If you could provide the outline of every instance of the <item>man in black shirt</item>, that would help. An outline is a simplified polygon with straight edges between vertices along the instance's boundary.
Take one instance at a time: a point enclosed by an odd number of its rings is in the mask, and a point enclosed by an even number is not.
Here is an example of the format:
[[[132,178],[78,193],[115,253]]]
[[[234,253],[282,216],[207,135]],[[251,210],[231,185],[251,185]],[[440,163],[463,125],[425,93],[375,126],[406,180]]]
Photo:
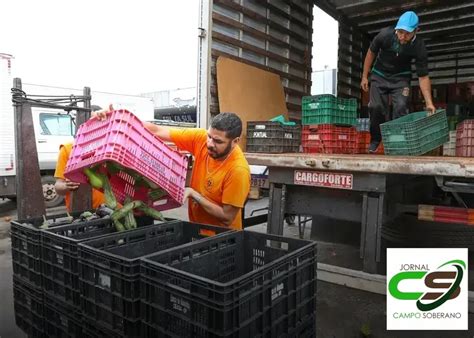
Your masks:
[[[428,73],[428,64],[426,47],[423,41],[416,36],[418,29],[418,17],[413,11],[407,11],[400,17],[395,28],[391,27],[383,29],[373,40],[366,55],[361,84],[361,88],[365,91],[369,91],[368,78],[369,73],[371,69],[371,79],[369,107],[371,141],[368,152],[376,152],[381,140],[380,124],[386,121],[388,114],[388,96],[391,95],[393,107],[393,120],[408,113],[407,107],[410,89],[410,82],[412,74],[411,63],[415,59],[416,70],[419,80],[420,88],[424,97],[427,111],[431,114],[436,111],[432,101],[431,88],[431,83]]]

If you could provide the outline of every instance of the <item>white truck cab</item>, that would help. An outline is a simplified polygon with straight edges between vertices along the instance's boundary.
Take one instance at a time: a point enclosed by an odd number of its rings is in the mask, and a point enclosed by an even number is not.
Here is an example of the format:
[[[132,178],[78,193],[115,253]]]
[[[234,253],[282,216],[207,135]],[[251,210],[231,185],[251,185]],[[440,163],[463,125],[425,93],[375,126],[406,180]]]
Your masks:
[[[32,115],[37,151],[45,204],[47,208],[60,205],[63,201],[63,196],[58,195],[54,188],[55,179],[54,174],[60,145],[73,141],[76,130],[73,116],[60,109],[32,107]],[[11,89],[13,85],[13,79],[11,73],[12,55],[0,53],[0,198],[5,197],[13,199],[16,195],[16,185],[15,180],[17,160],[29,160],[27,159],[15,159],[15,123]],[[91,104],[105,107],[112,103],[115,109],[126,109],[132,112],[142,121],[149,121],[154,119],[154,105],[152,99],[134,95],[128,95],[91,91]],[[78,89],[56,87],[23,83],[22,88],[27,94],[42,95],[75,95],[82,96],[82,90]]]
[[[53,207],[63,203],[63,196],[58,195],[54,188],[55,179],[54,174],[60,146],[62,144],[73,142],[75,131],[75,126],[70,115],[61,110],[40,108],[32,108],[32,115],[34,127],[37,151],[44,197],[46,207]]]

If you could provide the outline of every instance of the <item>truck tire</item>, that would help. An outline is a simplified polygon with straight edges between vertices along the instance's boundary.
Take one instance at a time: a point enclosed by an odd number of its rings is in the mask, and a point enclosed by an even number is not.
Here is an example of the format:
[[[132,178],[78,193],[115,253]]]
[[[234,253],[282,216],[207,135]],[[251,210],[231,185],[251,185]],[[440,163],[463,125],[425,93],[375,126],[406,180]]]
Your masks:
[[[54,177],[49,175],[47,176],[42,176],[41,181],[42,182],[43,194],[46,208],[50,208],[55,207],[61,205],[64,201],[64,197],[60,195],[57,194],[54,187],[55,181],[56,181]]]

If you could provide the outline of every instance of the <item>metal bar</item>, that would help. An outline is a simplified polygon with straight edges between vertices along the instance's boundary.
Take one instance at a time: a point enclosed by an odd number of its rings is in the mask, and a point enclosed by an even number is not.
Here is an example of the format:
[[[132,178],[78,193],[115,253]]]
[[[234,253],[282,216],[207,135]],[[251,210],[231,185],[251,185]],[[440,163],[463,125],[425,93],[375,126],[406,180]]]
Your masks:
[[[198,28],[198,53],[197,57],[198,71],[197,92],[196,103],[196,109],[197,113],[196,120],[198,127],[207,129],[210,119],[210,113],[212,112],[211,101],[213,97],[217,98],[217,95],[211,95],[210,88],[212,79],[211,72],[211,66],[213,63],[211,54],[212,36],[212,16],[213,0],[200,0],[199,3]]]
[[[449,71],[453,71],[457,72],[457,70],[464,69],[474,69],[474,64],[464,65],[459,65],[447,66],[437,67],[434,63],[433,65],[429,65],[429,71],[432,72]],[[457,60],[453,60],[451,61],[457,62]],[[457,73],[453,74],[456,75],[456,74]],[[430,76],[431,78],[431,73]]]
[[[86,111],[86,109],[81,107],[62,105],[53,103],[43,102],[37,101],[35,100],[30,103],[30,105],[35,107],[39,107],[56,108],[61,109],[67,111],[75,110],[78,111]],[[87,110],[90,111],[90,110],[91,109]]]
[[[368,199],[367,194],[369,193],[364,193],[363,195],[362,208],[361,231],[360,244],[360,258],[362,259],[364,258],[365,246],[366,227],[367,221],[367,209]]]
[[[17,164],[16,175],[16,187],[18,219],[26,219],[34,217],[40,217],[46,214],[42,188],[41,177],[36,146],[33,121],[32,117],[31,104],[28,103],[14,102],[15,122],[15,144]],[[14,82],[14,88],[18,89],[22,89],[21,79],[15,77]]]
[[[455,191],[467,193],[474,193],[474,182],[463,182],[447,181],[446,183],[445,181],[445,186],[451,188]]]
[[[432,80],[441,79],[451,79],[451,78],[455,80],[455,83],[457,83],[457,80],[461,78],[467,78],[474,77],[474,70],[473,72],[465,73],[460,73],[449,75],[434,75],[436,74],[430,75],[430,77]]]
[[[428,55],[429,59],[434,58],[441,56],[456,56],[457,58],[457,54],[469,54],[474,53],[474,47],[472,46],[467,46],[465,47],[460,47],[452,49],[448,51],[448,50],[439,51],[431,53],[428,50]],[[470,55],[466,58],[471,59]]]
[[[214,12],[212,16],[214,22],[229,26],[243,31],[258,38],[264,39],[271,43],[292,51],[292,53],[298,54],[299,56],[304,57],[305,51],[301,50],[294,46],[284,41],[282,41],[268,34],[262,32],[256,29],[234,20],[218,13]]]
[[[443,7],[429,13],[421,12],[419,13],[420,27],[423,32],[426,28],[440,23],[448,21],[453,22],[458,19],[463,19],[464,16],[472,10],[472,4],[468,5],[469,6],[464,5],[453,7]],[[360,27],[367,30],[371,30],[392,25],[397,22],[401,11],[395,11],[385,15],[381,15],[371,20],[369,19],[359,23]]]
[[[460,157],[440,157],[418,156],[388,156],[366,155],[307,154],[286,154],[282,157],[280,154],[254,153],[246,153],[245,155],[250,164],[298,169],[316,169],[355,172],[365,172],[387,174],[395,174],[414,175],[458,177],[474,178],[474,158]]]
[[[277,30],[285,34],[286,34],[304,44],[311,43],[311,38],[302,36],[290,29],[277,22],[270,19],[245,7],[230,0],[214,0],[214,3],[242,13],[247,16],[248,16]]]
[[[377,273],[377,253],[379,249],[377,248],[378,244],[379,244],[377,240],[379,235],[380,230],[379,215],[380,195],[373,193],[367,195],[367,207],[366,214],[367,212],[365,228],[366,228],[364,242],[365,240],[363,255],[363,271],[371,273]]]
[[[81,211],[90,210],[92,207],[92,190],[90,185],[86,184],[81,184],[78,190],[77,190],[71,194],[71,208],[73,212],[77,211]],[[90,99],[84,101],[84,110],[78,112],[76,119],[76,133],[79,128],[81,124],[86,122],[90,117],[90,112],[91,104]],[[83,91],[84,93],[84,97],[90,97],[90,87],[85,87]]]
[[[286,196],[286,185],[280,184],[270,183],[270,190],[269,194],[270,198],[269,203],[269,208],[267,226],[267,233],[279,235],[283,235],[283,224],[284,220]]]
[[[383,193],[379,194],[378,203],[377,225],[376,230],[376,262],[379,263],[381,259],[381,252],[382,248],[381,241],[381,229],[384,219],[383,221],[384,213],[384,201],[385,195],[386,194]]]
[[[460,205],[465,208],[468,208],[467,204],[466,204],[462,198],[458,193],[453,191],[454,192],[451,192],[454,197],[458,203]]]
[[[284,57],[275,53],[273,53],[263,48],[260,48],[250,44],[242,41],[238,39],[233,38],[217,32],[213,32],[212,35],[213,40],[218,40],[231,45],[237,47],[244,49],[249,50],[259,55],[268,57],[269,58],[280,62],[285,63],[299,70],[306,71],[308,67],[304,64],[294,61],[288,57]]]
[[[263,214],[261,215],[248,217],[243,219],[243,228],[244,228],[259,224],[266,223],[268,219],[268,214]]]
[[[415,10],[419,7],[423,7],[423,11],[418,13],[421,22],[425,21],[427,16],[435,16],[440,14],[444,14],[443,11],[451,11],[451,7],[464,3],[463,7],[469,6],[472,1],[454,0],[434,0],[430,5],[425,1],[418,1],[416,2],[410,1],[394,6],[384,6],[375,10],[363,11],[352,11],[347,15],[355,21],[360,23],[373,21],[382,18],[387,18],[391,22],[395,22],[403,11],[408,10]],[[384,5],[381,1],[380,3]]]
[[[294,17],[290,14],[282,10],[267,0],[254,0],[258,3],[268,6],[268,9],[289,20],[291,24],[295,23],[303,27],[309,32],[311,28],[311,24],[307,22],[302,21],[299,19]],[[302,10],[298,7],[294,7],[299,9],[299,11],[307,17],[307,11]],[[292,4],[287,4],[288,6],[293,8]]]

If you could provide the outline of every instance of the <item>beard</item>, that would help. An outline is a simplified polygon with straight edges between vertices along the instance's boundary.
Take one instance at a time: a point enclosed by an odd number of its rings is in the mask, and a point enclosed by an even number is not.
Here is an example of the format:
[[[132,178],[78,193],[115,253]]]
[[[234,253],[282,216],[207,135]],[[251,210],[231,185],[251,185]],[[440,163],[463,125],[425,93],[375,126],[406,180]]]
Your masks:
[[[229,142],[229,143],[225,149],[221,152],[216,152],[216,149],[214,149],[207,147],[209,156],[216,160],[219,160],[224,158],[231,152],[232,148],[232,142]]]

